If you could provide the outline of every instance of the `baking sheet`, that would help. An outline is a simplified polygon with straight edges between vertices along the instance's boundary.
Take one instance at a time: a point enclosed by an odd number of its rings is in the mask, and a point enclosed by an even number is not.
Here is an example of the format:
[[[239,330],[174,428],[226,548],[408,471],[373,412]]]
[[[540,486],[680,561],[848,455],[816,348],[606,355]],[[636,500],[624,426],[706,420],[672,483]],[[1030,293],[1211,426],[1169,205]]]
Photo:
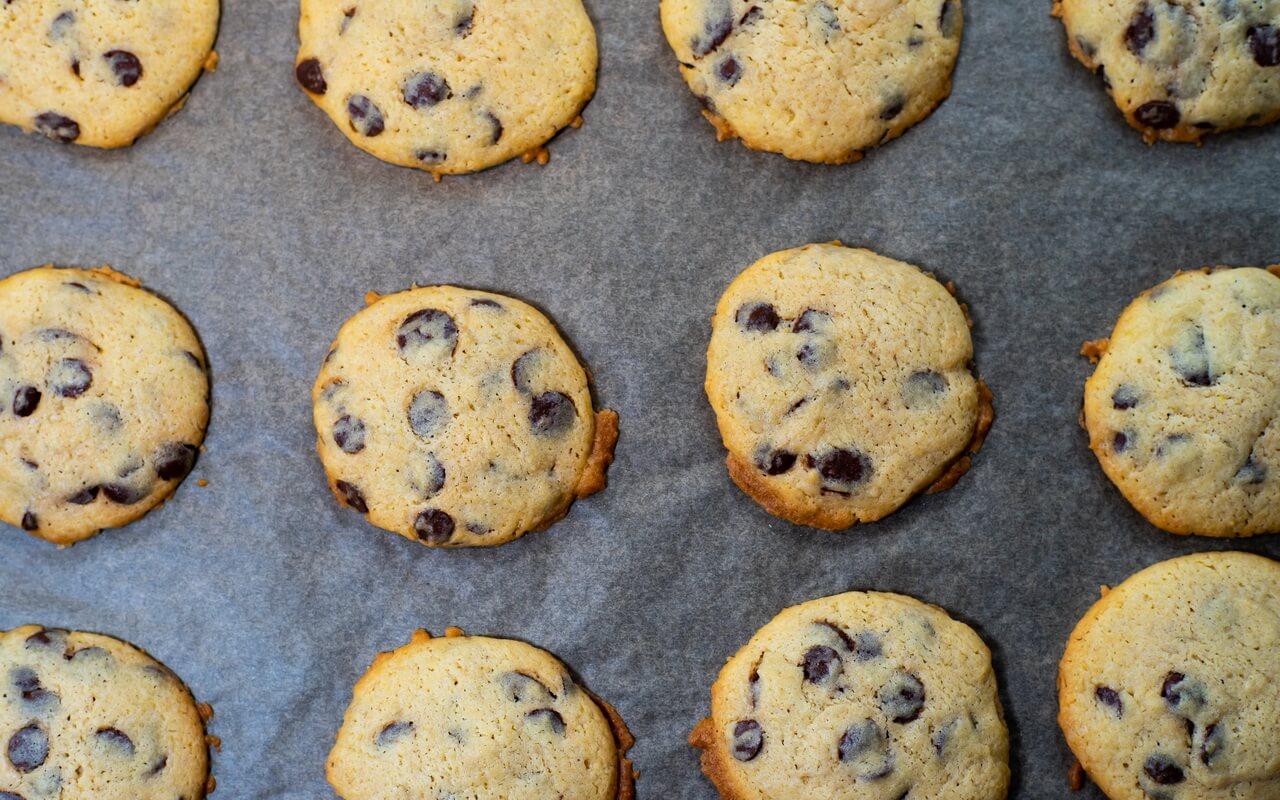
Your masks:
[[[354,682],[377,651],[401,645],[416,626],[520,637],[555,652],[619,709],[635,733],[641,797],[708,800],[714,796],[684,738],[708,707],[708,689],[722,661],[783,606],[855,587],[901,591],[939,604],[976,627],[993,648],[1013,736],[1014,798],[1063,798],[1070,758],[1055,725],[1055,667],[1068,633],[1099,589],[1155,561],[1202,549],[1237,547],[1280,557],[1277,537],[1235,543],[1173,537],[1149,527],[1104,479],[1076,423],[1086,363],[1075,355],[1082,340],[1105,335],[1127,299],[1182,267],[1280,262],[1280,129],[1236,133],[1196,146],[1147,146],[1125,126],[1093,77],[1069,59],[1046,0],[970,2],[953,96],[928,120],[857,165],[819,168],[717,142],[678,75],[651,1],[587,0],[602,43],[601,87],[582,128],[556,139],[548,167],[514,165],[441,183],[359,153],[292,82],[296,5],[282,0],[225,0],[218,72],[200,81],[185,109],[131,149],[111,153],[55,146],[9,129],[0,132],[0,267],[7,273],[46,262],[115,265],[173,300],[200,331],[213,368],[213,415],[204,457],[173,500],[141,521],[62,552],[9,528],[0,532],[0,629],[31,622],[109,632],[150,649],[216,709],[218,798],[332,798],[322,766]],[[833,239],[870,247],[955,280],[976,321],[977,364],[996,395],[997,420],[975,467],[951,492],[918,499],[884,521],[840,535],[795,527],[771,518],[731,486],[702,386],[709,317],[721,291],[738,271],[773,249]],[[492,550],[434,551],[372,528],[329,496],[314,449],[308,390],[328,344],[367,290],[394,292],[414,282],[455,282],[517,295],[546,309],[592,368],[600,403],[621,413],[621,438],[607,491],[581,502],[552,530]]]

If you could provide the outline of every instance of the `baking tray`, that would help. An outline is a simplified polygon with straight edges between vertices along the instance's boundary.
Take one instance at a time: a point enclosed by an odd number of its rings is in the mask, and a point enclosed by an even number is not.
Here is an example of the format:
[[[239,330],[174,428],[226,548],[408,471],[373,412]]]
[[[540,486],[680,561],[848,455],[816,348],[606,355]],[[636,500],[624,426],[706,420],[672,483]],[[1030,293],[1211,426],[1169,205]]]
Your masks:
[[[785,605],[857,587],[904,592],[941,605],[979,630],[992,647],[1013,737],[1014,798],[1064,798],[1071,758],[1055,726],[1055,667],[1071,627],[1106,585],[1156,561],[1196,550],[1235,547],[1280,557],[1276,536],[1238,542],[1174,537],[1148,526],[1104,479],[1076,422],[1088,364],[1076,354],[1082,340],[1105,335],[1128,299],[1182,267],[1280,262],[1280,129],[1215,136],[1204,146],[1147,146],[1125,125],[1094,77],[1070,59],[1048,2],[970,0],[954,93],[932,117],[856,165],[812,166],[718,142],[677,73],[652,1],[587,0],[601,39],[600,87],[581,128],[555,139],[547,167],[514,164],[435,185],[428,175],[384,164],[356,150],[292,82],[297,4],[280,0],[224,0],[219,70],[199,81],[185,109],[130,149],[110,153],[55,145],[8,129],[0,133],[0,243],[5,273],[47,262],[115,265],[171,299],[199,329],[212,365],[213,411],[205,454],[172,500],[139,522],[63,551],[7,528],[0,542],[0,629],[31,622],[109,632],[148,648],[216,708],[218,798],[333,798],[322,769],[353,684],[377,651],[401,645],[416,626],[518,637],[554,651],[621,711],[635,733],[641,797],[710,800],[714,795],[684,738],[708,707],[708,689],[724,659]],[[996,395],[997,421],[973,468],[952,491],[916,499],[887,519],[840,535],[792,526],[769,517],[731,485],[702,385],[710,314],[734,274],[771,250],[835,238],[914,263],[954,283],[975,317],[976,364]],[[548,311],[592,370],[600,403],[621,413],[621,438],[607,491],[579,503],[551,530],[491,550],[435,551],[373,528],[330,497],[315,450],[308,391],[330,340],[367,291],[392,292],[415,283],[453,282],[517,295]]]

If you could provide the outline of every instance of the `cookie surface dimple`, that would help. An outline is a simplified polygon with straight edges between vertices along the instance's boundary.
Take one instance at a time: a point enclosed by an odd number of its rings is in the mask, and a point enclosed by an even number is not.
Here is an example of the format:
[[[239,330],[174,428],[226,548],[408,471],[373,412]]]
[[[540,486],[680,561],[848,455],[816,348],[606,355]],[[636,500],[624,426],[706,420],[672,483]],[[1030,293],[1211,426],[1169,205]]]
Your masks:
[[[863,151],[895,138],[928,115],[950,92],[950,78],[959,50],[962,22],[961,0],[911,0],[889,4],[875,0],[805,0],[796,3],[771,0],[661,0],[662,25],[688,85],[705,107],[704,113],[722,137],[737,136],[750,148],[779,153],[793,159],[838,164],[859,159]]]
[[[599,800],[619,800],[621,787],[631,790],[631,769],[622,757],[631,740],[622,723],[571,677],[564,666],[547,652],[522,642],[456,634],[435,638],[419,631],[407,645],[379,656],[357,684],[328,760],[328,780],[343,800],[371,800],[393,796]]]
[[[886,516],[938,479],[973,440],[979,423],[981,390],[969,367],[973,352],[966,315],[945,287],[913,266],[861,250],[832,245],[813,245],[768,255],[739,275],[721,297],[712,325],[705,387],[727,449],[730,473],[736,484],[775,515],[799,523],[835,530]]]
[[[559,131],[574,121],[594,92],[597,63],[596,33],[580,0],[431,0],[408,4],[394,0],[302,0],[295,76],[299,84],[356,146],[389,163],[424,169],[437,175],[474,172],[538,150]]]
[[[1102,76],[1106,88],[1130,125],[1142,132],[1146,140],[1196,141],[1213,132],[1273,122],[1280,112],[1280,0],[1056,0],[1054,12],[1062,18],[1071,51],[1077,59]]]
[[[446,286],[418,288],[381,298],[348,320],[339,333],[317,379],[313,394],[319,452],[338,500],[364,514],[375,525],[432,546],[484,546],[501,544],[560,519],[574,499],[602,488],[589,479],[595,459],[611,457],[613,439],[597,442],[599,418],[612,430],[613,412],[594,412],[585,371],[548,319],[530,306],[513,298]]]
[[[1137,297],[1120,316],[1105,352],[1085,387],[1084,414],[1090,445],[1108,477],[1151,523],[1174,533],[1220,536],[1243,536],[1280,531],[1280,278],[1258,268],[1236,268],[1182,273]]]
[[[103,635],[27,626],[0,634],[0,798],[83,800],[204,799],[209,776],[209,757],[202,717],[189,691],[169,669],[128,643]]]
[[[41,267],[0,280],[0,519],[54,543],[70,544],[141,517],[172,494],[193,466],[208,420],[208,383],[201,346],[188,321],[167,302],[111,271]]]
[[[210,57],[219,18],[219,0],[187,0],[173,2],[102,0],[12,0],[0,4],[0,29],[4,29],[4,47],[0,49],[0,121],[57,141],[109,148],[126,146],[155,126],[180,103]]]
[[[884,800],[915,796],[956,800],[997,800],[1004,797],[1009,783],[1008,736],[1001,712],[989,650],[974,631],[937,608],[897,594],[850,592],[789,607],[756,633],[725,665],[712,688],[711,716],[697,725],[689,741],[703,751],[702,766],[725,800],[764,800],[771,798],[856,796]]]
[[[1275,643],[1280,640],[1280,563],[1244,552],[1199,553],[1162,562],[1135,574],[1110,591],[1090,609],[1072,633],[1059,669],[1059,722],[1070,747],[1095,783],[1113,800],[1267,798],[1280,796],[1280,663],[1275,656]]]

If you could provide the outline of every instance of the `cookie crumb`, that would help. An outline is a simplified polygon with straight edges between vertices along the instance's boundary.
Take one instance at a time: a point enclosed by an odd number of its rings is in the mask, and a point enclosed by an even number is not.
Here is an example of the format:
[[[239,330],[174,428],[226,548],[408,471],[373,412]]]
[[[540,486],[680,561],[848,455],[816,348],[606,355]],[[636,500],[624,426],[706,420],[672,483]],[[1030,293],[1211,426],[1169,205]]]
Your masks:
[[[1074,792],[1082,789],[1084,785],[1084,779],[1085,775],[1083,767],[1079,761],[1074,761],[1068,773],[1068,786],[1070,790]]]
[[[1102,356],[1106,353],[1109,343],[1109,338],[1100,338],[1102,339],[1088,340],[1082,344],[1079,354],[1089,360],[1091,364],[1097,364]]]
[[[208,481],[202,478],[196,480],[196,485],[202,487],[208,487]]]
[[[218,67],[220,61],[220,57],[216,50],[211,50],[202,65],[202,69],[206,72],[211,73],[215,72]]]

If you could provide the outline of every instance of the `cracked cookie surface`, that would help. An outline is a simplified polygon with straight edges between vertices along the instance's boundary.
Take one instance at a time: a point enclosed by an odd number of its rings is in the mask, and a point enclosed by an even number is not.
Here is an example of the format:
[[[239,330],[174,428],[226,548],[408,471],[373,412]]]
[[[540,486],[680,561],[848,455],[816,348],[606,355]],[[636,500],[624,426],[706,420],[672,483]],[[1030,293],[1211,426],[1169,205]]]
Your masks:
[[[971,371],[972,342],[964,310],[943,285],[913,266],[863,250],[824,243],[772,253],[742,272],[722,295],[713,318],[705,387],[728,453],[727,465],[735,483],[774,515],[799,523],[835,530],[884,517],[938,480],[974,439],[980,417],[981,390]]]
[[[843,163],[859,159],[865,150],[893,139],[924,118],[949,94],[951,74],[958,54],[963,20],[960,0],[661,0],[661,23],[688,85],[705,107],[704,113],[723,138],[739,137],[747,146],[801,160],[825,163]]]
[[[0,282],[0,519],[48,541],[67,545],[141,517],[172,494],[193,465],[209,418],[208,386],[203,349],[188,321],[167,302],[114,271],[44,267],[15,274]]]
[[[395,0],[302,0],[295,77],[309,96],[356,146],[389,163],[422,169],[438,175],[474,172],[538,150],[559,131],[574,121],[594,92],[597,66],[596,32],[580,0],[425,0],[411,4]]]
[[[1196,141],[1213,132],[1273,122],[1280,116],[1280,0],[1055,0],[1054,13],[1062,18],[1072,55],[1100,76],[1128,123],[1149,140]]]
[[[1260,268],[1237,268],[1185,272],[1143,293],[1124,310],[1095,371],[1085,385],[1084,418],[1091,446],[1103,469],[1129,502],[1153,524],[1170,532],[1228,537],[1280,531],[1280,278]]]
[[[98,634],[25,626],[0,634],[0,740],[5,755],[0,756],[0,798],[11,800],[197,800],[205,797],[209,778],[209,760],[202,714],[188,690],[171,671],[131,644]]]
[[[1244,552],[1197,553],[1163,562],[1135,574],[1105,594],[1086,614],[1070,637],[1059,671],[1059,722],[1070,747],[1094,782],[1113,800],[1273,800],[1280,797],[1280,662],[1275,655],[1280,642],[1280,563]]]
[[[210,58],[219,18],[219,0],[6,0],[0,10],[0,121],[45,135],[55,141],[107,148],[126,146],[150,130],[178,106]]]
[[[988,648],[971,628],[949,617],[943,610],[902,595],[873,592],[851,592],[806,602],[786,609],[761,629],[725,664],[712,688],[711,716],[697,725],[689,741],[703,751],[702,766],[725,800],[791,800],[848,797],[887,800],[918,797],[939,800],[1001,800],[1009,784],[1008,741]]]

